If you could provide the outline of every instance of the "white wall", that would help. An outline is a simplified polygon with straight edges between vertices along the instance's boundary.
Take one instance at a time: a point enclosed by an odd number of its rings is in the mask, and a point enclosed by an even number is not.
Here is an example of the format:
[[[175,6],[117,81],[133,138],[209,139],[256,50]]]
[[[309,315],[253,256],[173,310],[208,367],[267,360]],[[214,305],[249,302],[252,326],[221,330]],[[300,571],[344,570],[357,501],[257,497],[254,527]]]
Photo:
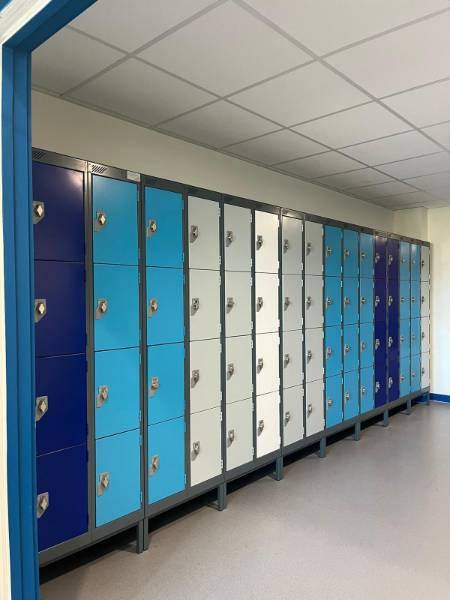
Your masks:
[[[424,208],[415,208],[396,211],[394,212],[393,225],[393,232],[399,234],[427,241],[429,240],[428,221],[428,209]]]

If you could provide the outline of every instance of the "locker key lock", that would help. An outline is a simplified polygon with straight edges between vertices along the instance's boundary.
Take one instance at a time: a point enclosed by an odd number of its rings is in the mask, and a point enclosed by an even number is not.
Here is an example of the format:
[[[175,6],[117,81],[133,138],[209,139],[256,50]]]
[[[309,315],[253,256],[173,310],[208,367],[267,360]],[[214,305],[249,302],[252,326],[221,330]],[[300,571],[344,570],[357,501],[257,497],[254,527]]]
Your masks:
[[[331,358],[332,352],[332,347],[327,347],[326,350],[326,354],[327,360],[330,356]]]
[[[380,298],[377,294],[375,297],[375,307],[379,307],[378,306],[380,303]]]
[[[388,265],[390,266],[393,262],[393,255],[389,254],[388,257]]]
[[[375,350],[379,350],[378,349],[380,346],[380,341],[377,337],[375,340]]]
[[[263,296],[262,298],[261,296],[257,298],[257,302],[256,305],[257,311],[260,311],[262,308],[264,303]]]
[[[311,253],[312,249],[312,244],[311,242],[307,242],[306,247],[306,253],[307,255]]]
[[[361,351],[365,351],[366,349],[366,343],[367,342],[363,341],[361,343]]]
[[[416,377],[416,373],[415,371],[411,371],[411,377],[414,378]]]
[[[259,250],[260,250],[263,245],[263,236],[261,235],[257,235],[256,242],[256,249]]]
[[[423,331],[422,330],[421,335],[422,339],[426,338],[425,337],[425,332]]]
[[[257,429],[258,435],[261,435],[263,431],[265,426],[264,421],[262,418],[258,423],[258,427]]]
[[[350,255],[350,250],[347,248],[345,248],[344,251],[344,255],[345,257],[349,257]]]
[[[150,396],[153,396],[160,387],[160,382],[158,377],[157,376],[153,376],[151,379],[151,383],[149,393]]]
[[[99,476],[99,482],[97,490],[97,494],[98,496],[102,496],[103,494],[109,486],[110,482],[110,476],[109,472],[101,472]]]
[[[403,382],[405,380],[405,376],[401,374],[400,377],[400,382]]]
[[[345,344],[344,347],[344,352],[346,353],[350,352],[351,348],[349,344]]]
[[[405,302],[405,298],[402,296],[401,295],[400,302],[403,304]]]
[[[47,311],[46,300],[44,299],[36,299],[35,302],[35,323],[37,323],[45,316]]]
[[[388,338],[388,347],[391,348],[393,344],[393,339],[390,335]]]
[[[407,262],[406,261],[405,257],[401,257],[401,262],[403,263]]]
[[[191,307],[191,315],[193,315],[199,310],[200,306],[200,302],[199,298],[192,298]]]
[[[422,375],[425,374],[425,369],[423,366],[421,370]]]
[[[333,401],[332,399],[328,399],[327,402],[328,407],[331,407],[333,405]]]
[[[365,395],[366,393],[366,388],[363,386],[361,386],[361,395]]]
[[[98,389],[97,402],[97,404],[96,402],[98,408],[102,407],[108,399],[109,393],[109,389],[107,385],[100,385]]]
[[[411,303],[415,303],[416,299],[415,296],[412,296],[411,299]]]
[[[425,261],[423,258],[421,261],[421,266],[424,267],[425,265]]]
[[[332,247],[327,246],[326,249],[326,254],[327,256],[331,256],[333,252],[333,251]]]
[[[394,378],[390,377],[388,379],[388,387],[391,388],[393,384],[393,379]]]
[[[102,318],[106,313],[108,309],[108,302],[106,299],[102,298],[97,301],[96,318],[97,320]]]
[[[199,229],[197,225],[192,225],[190,229],[190,242],[193,243],[198,239],[199,235]]]
[[[37,224],[38,223],[44,218],[45,214],[45,206],[44,202],[40,201],[34,201],[33,204],[33,224]]]
[[[231,378],[234,374],[235,370],[234,363],[229,363],[227,366],[227,379],[231,379]]]
[[[290,356],[287,352],[284,356],[284,368],[285,368],[289,365],[290,361]]]
[[[310,308],[312,304],[312,297],[310,296],[309,295],[306,299],[306,304],[307,308]]]
[[[362,260],[363,258],[363,261],[366,257],[366,253],[363,251],[361,251],[360,256]]]
[[[411,334],[411,340],[414,341],[416,340],[416,336],[415,334]]]
[[[344,298],[344,305],[349,305],[350,303],[350,298],[346,296]]]
[[[313,356],[313,354],[311,350],[307,350],[306,356],[307,358],[308,363],[312,358]]]
[[[160,459],[159,455],[152,455],[150,459],[149,475],[151,476],[154,475],[159,468],[160,466]]]
[[[236,430],[233,429],[229,430],[227,436],[228,446],[231,446],[235,439],[235,431]]]
[[[283,244],[283,250],[284,254],[285,252],[286,254],[290,247],[289,239],[284,239]]]
[[[425,296],[422,296],[421,298],[421,302],[424,303],[425,301]]]
[[[350,392],[346,391],[344,395],[344,399],[345,403],[349,403],[348,402],[350,399]]]
[[[200,451],[200,441],[195,441],[197,442],[193,442],[192,447],[192,452],[193,458],[195,458],[199,455]]]
[[[230,230],[226,232],[226,245],[227,247],[231,245],[231,244],[234,240],[235,239],[233,231]]]
[[[200,371],[198,370],[194,370],[192,371],[191,380],[191,387],[195,387],[195,385],[199,382],[200,376]]]
[[[156,298],[152,298],[149,303],[148,310],[148,316],[151,317],[157,312],[158,308],[158,301]]]
[[[290,411],[286,411],[285,416],[285,420],[284,418],[285,423],[285,427],[291,420],[291,415]]]
[[[96,216],[95,231],[99,231],[103,229],[107,223],[107,216],[105,212],[101,211],[97,211]]]
[[[333,300],[332,298],[328,296],[326,299],[326,307],[331,306],[333,304]]]
[[[36,406],[35,421],[37,422],[41,420],[43,416],[47,413],[49,407],[48,402],[48,396],[41,396],[36,398]]]
[[[377,381],[375,384],[375,393],[378,393],[381,387],[380,383]]]
[[[375,253],[375,255],[374,259],[375,263],[378,263],[380,259],[381,258],[379,253]]]
[[[307,407],[307,414],[310,415],[312,413],[313,407],[311,403],[309,403]]]
[[[362,296],[360,301],[361,303],[361,305],[365,305],[366,303],[366,298],[363,296]]]
[[[284,304],[284,310],[287,310],[291,303],[291,301],[289,297],[285,297]]]
[[[37,495],[37,518],[40,519],[49,507],[50,506],[49,497],[49,492],[45,492]]]
[[[232,297],[228,297],[226,306],[227,308],[227,312],[230,312],[233,308],[235,304],[234,298]]]
[[[152,235],[156,233],[157,229],[157,221],[154,219],[150,219],[148,223],[147,230],[147,237],[151,237]]]
[[[262,370],[264,366],[264,359],[262,358],[258,358],[257,365],[257,371],[259,374]]]
[[[389,294],[388,301],[388,306],[390,307],[393,303],[393,297],[390,295]]]
[[[400,337],[400,342],[404,342],[405,340],[404,336],[402,334]]]

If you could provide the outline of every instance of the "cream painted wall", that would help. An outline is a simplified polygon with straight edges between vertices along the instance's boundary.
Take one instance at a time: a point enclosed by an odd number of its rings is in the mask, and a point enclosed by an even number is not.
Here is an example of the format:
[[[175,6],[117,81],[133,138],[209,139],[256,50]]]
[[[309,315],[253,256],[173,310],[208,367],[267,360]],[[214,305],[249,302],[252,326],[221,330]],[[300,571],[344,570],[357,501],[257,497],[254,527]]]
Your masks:
[[[428,220],[428,208],[419,208],[394,211],[393,224],[393,232],[398,234],[420,239],[425,241],[429,241]]]

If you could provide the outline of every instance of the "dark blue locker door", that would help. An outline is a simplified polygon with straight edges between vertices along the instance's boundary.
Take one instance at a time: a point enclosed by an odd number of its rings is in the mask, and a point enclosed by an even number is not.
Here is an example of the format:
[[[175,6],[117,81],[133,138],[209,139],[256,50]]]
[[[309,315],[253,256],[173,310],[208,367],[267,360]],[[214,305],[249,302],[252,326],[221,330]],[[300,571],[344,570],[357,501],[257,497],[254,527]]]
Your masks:
[[[421,350],[421,323],[420,319],[411,319],[411,355],[415,355],[420,354]]]
[[[147,343],[151,345],[180,342],[184,341],[184,308],[183,295],[184,275],[182,269],[174,269],[150,267],[147,271]]]
[[[387,241],[387,273],[388,279],[399,279],[399,240],[389,238]]]
[[[185,486],[185,425],[183,417],[153,425],[148,428],[148,436],[149,444],[148,448],[149,480],[148,484],[149,496],[149,503],[151,504],[173,495],[183,490]]]
[[[359,279],[356,277],[344,277],[343,284],[343,320],[345,325],[358,323],[359,318]]]
[[[373,278],[374,274],[374,235],[365,233],[360,233],[360,276],[362,277]]]
[[[375,321],[381,322],[385,322],[387,318],[386,307],[386,303],[387,291],[386,289],[387,283],[385,279],[375,279],[374,298],[374,309]]]
[[[36,356],[47,356],[85,353],[86,349],[85,278],[84,264],[47,261],[35,261],[35,340]]]
[[[380,361],[380,362],[375,364],[375,406],[378,407],[386,404],[387,400],[387,368],[385,362]]]
[[[388,324],[388,340],[387,344],[388,348],[388,360],[398,360],[399,356],[399,320],[390,320]]]
[[[326,427],[329,428],[342,422],[343,418],[342,399],[342,375],[337,375],[335,376],[326,378],[326,401],[325,405],[326,409]]]
[[[421,275],[421,249],[420,245],[416,244],[411,244],[411,281],[420,281]]]
[[[394,360],[389,362],[388,369],[388,401],[390,402],[394,401],[398,399],[400,394],[399,387],[399,360]]]
[[[76,537],[86,532],[88,528],[87,459],[87,449],[85,444],[38,457],[36,465],[37,473],[37,483],[38,541],[38,549],[41,551]]]
[[[411,356],[411,392],[415,392],[421,390],[421,357],[418,353],[418,355]]]
[[[411,323],[409,319],[401,319],[400,322],[399,352],[400,357],[405,357],[410,356],[411,351],[410,346],[410,331]]]
[[[386,278],[386,248],[387,238],[383,236],[375,236],[375,251],[374,260],[375,278]]]
[[[325,247],[324,251],[325,269],[325,276],[340,276],[342,271],[342,229],[331,226],[325,226],[324,231]]]
[[[406,280],[400,280],[400,319],[410,319],[410,282]]]
[[[400,265],[399,267],[400,279],[406,281],[410,281],[410,269],[411,253],[410,251],[411,245],[409,242],[401,241],[400,244]]]
[[[337,277],[325,277],[325,300],[324,304],[325,308],[325,323],[327,327],[330,327],[340,325],[342,320],[342,296],[341,279]]]
[[[399,302],[399,280],[389,280],[388,285],[388,297],[387,301],[388,309],[388,321],[395,321],[398,323],[400,317]]]
[[[365,323],[360,325],[360,364],[361,368],[365,368],[374,365],[374,327],[373,323]]]
[[[327,378],[341,373],[343,368],[342,355],[342,330],[340,326],[333,327],[325,327],[325,372]]]
[[[359,413],[359,371],[353,371],[344,374],[344,389],[343,393],[344,399],[344,420],[350,419],[356,417]]]
[[[419,280],[411,280],[411,304],[410,302],[411,309],[411,319],[419,318],[421,315],[421,286]]]
[[[373,278],[364,278],[366,277],[360,279],[360,323],[368,322],[372,322],[374,319],[374,282]]]
[[[32,214],[34,226],[34,253],[35,259],[44,260],[55,260],[77,262],[84,262],[85,248],[84,202],[84,174],[74,170],[33,162],[33,210]]]
[[[166,344],[148,347],[148,421],[150,425],[183,416],[185,409],[184,374],[184,361],[185,357],[184,344]]]
[[[386,322],[375,322],[375,339],[374,343],[375,357],[375,362],[379,364],[381,363],[385,363],[387,358],[387,339]]]
[[[149,187],[145,187],[145,194],[146,262],[147,266],[183,268],[183,199],[181,193]]]
[[[343,269],[345,277],[357,277],[359,273],[359,234],[355,231],[345,229],[343,237],[343,263],[344,267]]]
[[[361,369],[360,374],[360,401],[361,413],[368,412],[374,408],[374,368],[372,367]]]
[[[344,326],[343,339],[344,371],[347,372],[358,369],[359,363],[359,342],[358,325],[348,325]]]
[[[73,355],[42,358],[36,358],[36,450],[38,456],[44,454],[86,443],[87,427],[86,355]]]
[[[409,356],[407,357],[402,357],[400,360],[400,397],[404,397],[410,393],[411,385],[410,377],[411,369],[411,360]]]

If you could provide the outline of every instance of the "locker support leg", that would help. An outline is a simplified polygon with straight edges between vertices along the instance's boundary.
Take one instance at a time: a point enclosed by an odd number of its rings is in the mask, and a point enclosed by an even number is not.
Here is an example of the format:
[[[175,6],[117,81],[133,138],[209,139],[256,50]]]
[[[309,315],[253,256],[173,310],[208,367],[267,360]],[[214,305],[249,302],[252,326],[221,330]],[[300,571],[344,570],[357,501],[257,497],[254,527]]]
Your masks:
[[[411,414],[412,402],[412,401],[410,398],[407,402],[406,407],[406,414],[409,415]]]
[[[280,456],[276,458],[275,463],[275,467],[273,472],[271,475],[273,479],[277,481],[281,481],[282,480],[284,475],[283,472],[283,458],[284,457]]]
[[[227,504],[227,487],[226,483],[223,483],[218,486],[217,493],[217,509],[218,511],[222,511],[226,508]]]
[[[427,406],[431,405],[430,404],[430,393],[428,392],[425,396],[425,401]]]
[[[360,441],[361,437],[361,423],[359,422],[358,421],[355,425],[354,432],[354,436],[353,436],[355,441]]]
[[[317,454],[319,458],[325,458],[326,456],[326,438],[325,436],[321,438],[320,443],[319,450]]]
[[[389,411],[387,410],[386,409],[383,413],[383,423],[382,423],[384,427],[387,427],[389,424]]]
[[[137,554],[141,554],[149,548],[149,523],[148,519],[144,519],[140,521],[136,527],[136,550]]]

